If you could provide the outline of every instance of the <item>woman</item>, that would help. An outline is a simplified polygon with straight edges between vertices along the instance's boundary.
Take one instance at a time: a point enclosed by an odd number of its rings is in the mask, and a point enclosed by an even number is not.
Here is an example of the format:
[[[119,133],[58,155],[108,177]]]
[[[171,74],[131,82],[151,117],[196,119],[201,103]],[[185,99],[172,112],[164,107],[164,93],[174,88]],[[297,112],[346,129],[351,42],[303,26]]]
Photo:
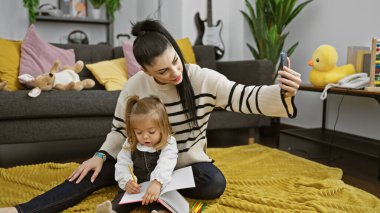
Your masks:
[[[215,199],[222,195],[226,186],[226,179],[205,152],[206,144],[206,130],[210,114],[214,107],[220,107],[232,111],[240,111],[244,113],[259,113],[270,116],[292,117],[296,116],[296,109],[293,103],[293,99],[301,82],[300,74],[287,67],[278,73],[283,77],[278,80],[282,84],[267,86],[246,86],[230,81],[218,72],[195,65],[184,64],[183,57],[174,39],[160,23],[150,20],[146,20],[133,25],[132,34],[137,37],[134,42],[133,50],[136,60],[142,66],[142,71],[138,73],[132,78],[128,80],[118,100],[112,124],[113,127],[99,151],[91,158],[80,165],[70,176],[68,180],[43,194],[26,203],[7,209],[11,212],[26,212],[30,211],[41,212],[47,211],[54,212],[63,210],[77,203],[93,192],[103,187],[115,184],[114,175],[115,158],[122,148],[122,145],[126,138],[125,125],[125,105],[127,97],[135,95],[142,97],[153,95],[158,97],[164,102],[179,150],[176,168],[192,165],[196,187],[178,191],[186,197],[196,199]]]

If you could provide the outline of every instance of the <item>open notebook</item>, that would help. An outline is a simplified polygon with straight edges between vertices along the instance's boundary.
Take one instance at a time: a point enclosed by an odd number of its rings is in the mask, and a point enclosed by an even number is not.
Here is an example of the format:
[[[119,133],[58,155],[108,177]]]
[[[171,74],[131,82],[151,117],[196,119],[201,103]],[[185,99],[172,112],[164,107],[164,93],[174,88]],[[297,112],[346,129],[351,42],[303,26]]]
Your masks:
[[[158,201],[160,203],[167,208],[170,212],[176,213],[189,212],[189,205],[183,196],[176,191],[178,189],[190,188],[195,187],[195,183],[191,166],[183,168],[174,171],[172,175],[172,179],[168,185],[163,188],[160,194]],[[146,191],[149,186],[150,182],[141,183],[141,189],[140,193],[136,194],[130,194],[126,192],[121,200],[118,204],[125,204],[137,202],[141,202],[144,195]]]

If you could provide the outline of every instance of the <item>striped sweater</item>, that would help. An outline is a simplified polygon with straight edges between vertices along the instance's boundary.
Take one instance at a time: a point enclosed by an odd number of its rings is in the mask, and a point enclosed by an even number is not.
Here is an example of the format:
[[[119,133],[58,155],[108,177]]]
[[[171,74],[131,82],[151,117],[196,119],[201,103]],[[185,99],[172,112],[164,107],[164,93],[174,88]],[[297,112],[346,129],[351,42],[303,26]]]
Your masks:
[[[177,141],[178,152],[177,169],[198,162],[210,162],[211,160],[206,153],[206,147],[207,143],[206,134],[206,130],[210,114],[215,107],[220,107],[230,111],[251,114],[260,114],[278,117],[294,117],[296,113],[296,109],[293,102],[294,97],[284,98],[278,85],[264,86],[246,86],[229,80],[223,75],[213,70],[205,68],[201,68],[197,65],[186,65],[191,83],[194,90],[197,113],[197,117],[198,127],[190,127],[184,112],[178,95],[175,86],[169,84],[163,85],[157,84],[153,78],[140,71],[128,80],[118,99],[111,130],[101,148],[100,149],[108,152],[111,156],[116,157],[122,147],[123,142],[126,140],[125,125],[125,110],[127,98],[133,95],[139,96],[140,98],[152,95],[159,97],[165,105],[168,113],[169,119]]]

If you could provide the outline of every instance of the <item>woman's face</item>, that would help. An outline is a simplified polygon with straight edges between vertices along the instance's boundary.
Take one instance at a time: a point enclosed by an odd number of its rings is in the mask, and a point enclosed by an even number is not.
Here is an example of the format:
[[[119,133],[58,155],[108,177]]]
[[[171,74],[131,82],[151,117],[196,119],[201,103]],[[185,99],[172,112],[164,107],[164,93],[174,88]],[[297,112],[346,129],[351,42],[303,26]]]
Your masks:
[[[173,47],[168,47],[162,54],[156,57],[151,65],[144,65],[143,69],[144,69],[145,73],[151,76],[155,79],[157,83],[162,84],[168,84],[177,85],[182,82],[182,77],[183,69],[182,62]]]

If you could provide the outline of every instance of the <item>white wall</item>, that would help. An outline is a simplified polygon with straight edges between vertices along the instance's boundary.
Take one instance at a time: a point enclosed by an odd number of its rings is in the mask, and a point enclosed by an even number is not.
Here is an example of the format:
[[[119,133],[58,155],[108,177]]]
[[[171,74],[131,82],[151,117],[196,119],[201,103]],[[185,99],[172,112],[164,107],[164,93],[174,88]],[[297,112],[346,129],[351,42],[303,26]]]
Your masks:
[[[336,0],[330,1],[314,0],[295,19],[286,30],[291,32],[285,45],[287,47],[297,41],[301,42],[291,58],[293,68],[302,74],[303,82],[308,83],[308,73],[310,69],[307,65],[308,60],[315,48],[322,44],[329,44],[336,47],[339,55],[338,65],[344,64],[346,60],[346,49],[348,45],[369,46],[372,36],[380,37],[380,27],[376,25],[378,17],[379,0],[367,0],[363,1],[351,0]],[[253,39],[239,10],[246,10],[244,0],[213,0],[213,22],[221,19],[223,23],[222,38],[226,47],[226,52],[222,60],[234,60],[251,59],[252,57],[246,46],[247,42],[253,44]],[[379,104],[370,98],[351,97],[347,96],[343,100],[336,129],[342,131],[377,139],[380,139],[380,112]],[[206,0],[161,0],[162,4],[161,13],[161,20],[175,38],[189,37],[192,42],[196,40],[197,33],[193,17],[198,10],[203,20],[206,16]],[[22,40],[28,26],[27,13],[22,5],[22,1],[2,0],[0,10],[0,37],[2,38]],[[156,10],[159,0],[122,0],[122,9],[116,13],[116,18],[114,24],[114,37],[119,33],[130,33],[131,27],[130,23],[147,18],[157,18]],[[305,127],[319,127],[321,123],[321,111],[322,103],[319,99],[319,93],[307,92],[300,91],[296,98],[296,104],[298,108],[298,116],[294,119],[282,119],[282,123]],[[36,27],[39,33],[48,42],[60,42],[67,33],[78,27],[89,32],[90,43],[96,43],[105,40],[105,30],[95,26],[64,24],[57,24],[38,23]],[[336,95],[331,95],[328,100],[328,127],[333,128],[336,118],[338,105],[342,96]],[[115,38],[115,45],[119,44]],[[40,0],[41,3],[49,0]]]
[[[315,48],[322,44],[329,44],[335,46],[339,55],[338,65],[342,65],[346,63],[347,57],[347,46],[370,46],[372,37],[380,37],[380,28],[377,23],[379,18],[378,9],[380,6],[380,1],[376,0],[368,0],[364,1],[348,0],[320,1],[315,0],[305,8],[289,27],[290,34],[288,44],[299,41],[300,43],[292,57],[293,68],[302,73],[304,82],[308,83],[308,73],[310,69],[307,64],[309,58]],[[346,96],[343,100],[338,121],[336,127],[337,130],[372,138],[380,140],[380,106],[374,99],[368,98],[354,97]],[[305,127],[316,127],[320,126],[321,118],[321,109],[322,103],[319,99],[319,93],[301,92],[296,96],[296,101],[299,111],[297,118],[293,119],[283,119],[282,122],[293,125]],[[338,106],[342,96],[340,95],[330,95],[328,101],[328,128],[333,128],[336,119]]]

